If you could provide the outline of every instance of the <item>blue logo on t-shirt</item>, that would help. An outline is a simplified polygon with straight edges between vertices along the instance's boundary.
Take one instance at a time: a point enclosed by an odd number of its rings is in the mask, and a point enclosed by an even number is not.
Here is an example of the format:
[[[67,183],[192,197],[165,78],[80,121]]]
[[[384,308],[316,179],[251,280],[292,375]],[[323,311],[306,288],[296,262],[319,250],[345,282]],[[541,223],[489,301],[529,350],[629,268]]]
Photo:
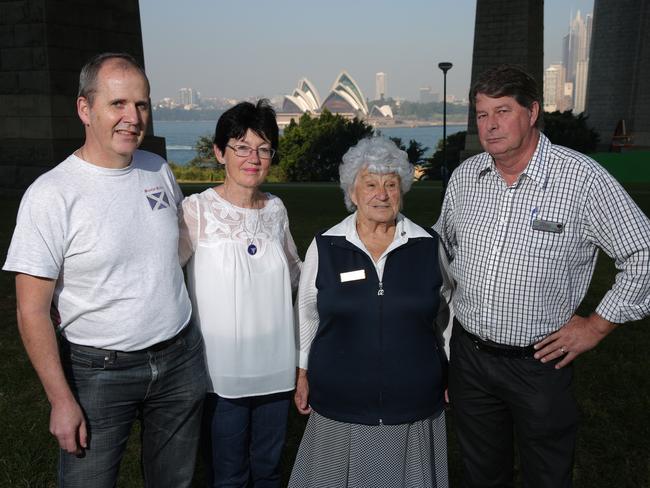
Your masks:
[[[169,201],[167,196],[164,190],[160,190],[162,191],[153,192],[146,195],[152,210],[157,210],[164,209],[169,207]]]

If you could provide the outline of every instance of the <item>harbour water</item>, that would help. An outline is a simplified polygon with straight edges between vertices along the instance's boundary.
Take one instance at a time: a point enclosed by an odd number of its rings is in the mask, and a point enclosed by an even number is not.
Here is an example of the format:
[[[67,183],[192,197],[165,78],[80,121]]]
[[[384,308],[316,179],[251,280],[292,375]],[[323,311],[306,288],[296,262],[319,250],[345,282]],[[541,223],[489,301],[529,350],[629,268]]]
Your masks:
[[[216,121],[154,121],[154,134],[166,138],[168,160],[181,165],[185,164],[196,156],[194,147],[198,138],[202,136],[212,136]],[[429,158],[433,153],[439,141],[442,137],[443,130],[442,126],[419,126],[417,127],[394,127],[377,129],[384,137],[399,137],[404,145],[408,145],[409,140],[413,139],[429,149],[423,155]],[[466,125],[447,125],[447,136],[466,129]]]

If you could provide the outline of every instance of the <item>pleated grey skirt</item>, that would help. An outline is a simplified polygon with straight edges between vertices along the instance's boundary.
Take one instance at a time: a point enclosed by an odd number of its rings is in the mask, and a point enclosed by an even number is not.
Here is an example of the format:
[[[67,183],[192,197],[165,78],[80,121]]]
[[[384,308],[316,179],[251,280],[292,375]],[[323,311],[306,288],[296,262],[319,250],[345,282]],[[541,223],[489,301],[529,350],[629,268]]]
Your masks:
[[[311,412],[298,452],[289,483],[289,488],[448,488],[447,450],[445,420],[445,411],[434,417],[408,424],[372,426],[339,422],[324,417],[315,412]]]

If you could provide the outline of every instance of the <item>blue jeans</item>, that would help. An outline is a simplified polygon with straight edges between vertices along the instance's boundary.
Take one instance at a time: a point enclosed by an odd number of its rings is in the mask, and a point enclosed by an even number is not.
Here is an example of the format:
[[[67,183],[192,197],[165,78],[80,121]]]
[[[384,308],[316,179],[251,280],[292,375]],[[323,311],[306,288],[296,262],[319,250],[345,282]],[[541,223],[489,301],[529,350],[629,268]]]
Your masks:
[[[207,394],[204,409],[203,443],[206,461],[208,488],[243,488],[247,487],[264,488],[280,488],[280,460],[285,439],[290,398],[291,392],[284,392],[275,394],[232,399],[224,398],[212,393]]]
[[[163,347],[134,352],[117,352],[76,345],[63,341],[61,349],[62,360],[68,381],[85,415],[89,436],[89,445],[82,456],[78,457],[61,450],[59,466],[59,486],[65,488],[77,487],[110,488],[116,486],[119,467],[134,420],[141,423],[142,467],[145,487],[189,487],[192,481],[198,444],[203,401],[207,382],[202,339],[197,327],[189,325],[187,329]]]

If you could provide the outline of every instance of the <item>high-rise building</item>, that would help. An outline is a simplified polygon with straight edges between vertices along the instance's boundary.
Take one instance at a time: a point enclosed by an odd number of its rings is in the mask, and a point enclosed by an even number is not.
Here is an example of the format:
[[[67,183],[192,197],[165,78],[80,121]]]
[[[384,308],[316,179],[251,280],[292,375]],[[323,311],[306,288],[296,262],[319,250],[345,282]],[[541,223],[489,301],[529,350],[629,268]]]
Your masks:
[[[584,60],[578,61],[576,69],[576,74],[574,86],[574,96],[573,111],[577,114],[585,111],[585,106],[587,82],[588,70],[588,60]]]
[[[386,73],[382,72],[378,72],[376,75],[376,85],[375,100],[379,100],[387,97],[387,80]]]
[[[569,31],[563,40],[563,63],[566,70],[566,81],[572,83],[573,87],[570,107],[577,113],[584,111],[584,102],[586,94],[587,77],[591,36],[592,15],[588,13],[583,20],[579,10],[569,24]]]
[[[179,91],[179,102],[181,106],[199,105],[200,99],[200,93],[196,90],[192,88],[180,88]]]
[[[561,64],[551,64],[544,72],[543,93],[544,107],[544,111],[551,112],[558,110],[563,106],[563,102],[565,78],[565,67]]]

